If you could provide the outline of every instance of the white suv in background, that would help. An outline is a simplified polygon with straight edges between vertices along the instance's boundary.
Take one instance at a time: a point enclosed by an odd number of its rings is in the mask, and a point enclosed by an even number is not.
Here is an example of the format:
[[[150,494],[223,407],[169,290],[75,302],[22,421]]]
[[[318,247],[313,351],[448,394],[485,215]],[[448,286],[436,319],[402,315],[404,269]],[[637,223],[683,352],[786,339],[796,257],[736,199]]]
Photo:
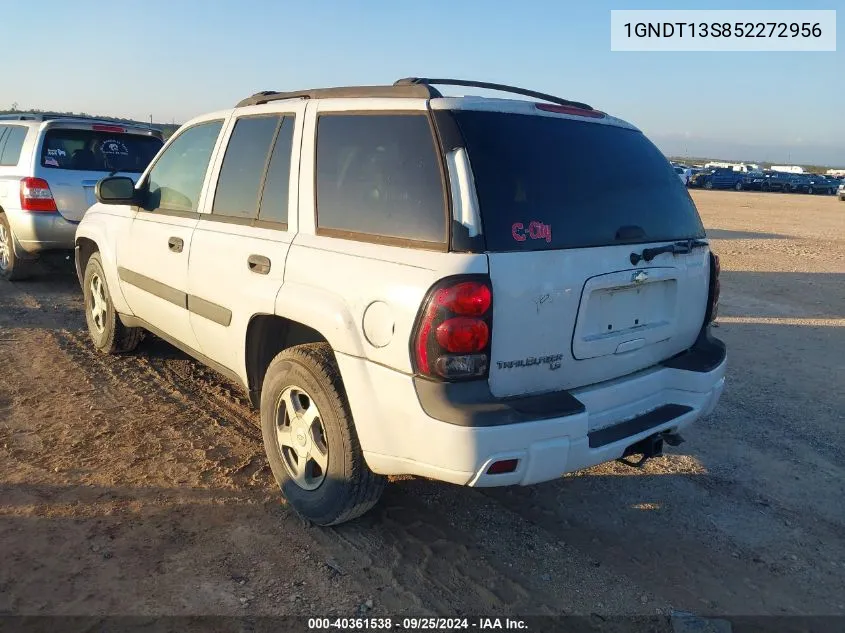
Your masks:
[[[287,93],[260,92],[232,109],[195,118],[177,132],[138,181],[107,177],[97,185],[97,200],[76,231],[76,259],[91,338],[99,351],[128,352],[150,330],[243,386],[260,410],[265,447],[274,476],[294,509],[319,525],[337,524],[362,514],[378,500],[387,475],[411,474],[469,486],[525,485],[555,479],[564,473],[632,454],[652,456],[681,440],[678,432],[714,409],[724,386],[725,346],[709,334],[719,295],[718,267],[692,199],[661,152],[636,128],[587,105],[513,87],[456,80],[405,79],[391,86],[334,88]],[[491,88],[531,97],[534,101],[442,96],[434,84]]]
[[[12,280],[25,278],[40,253],[52,250],[73,250],[76,227],[87,209],[95,202],[94,187],[97,181],[110,173],[141,174],[163,144],[161,133],[148,127],[107,120],[76,116],[17,113],[0,116],[0,277]]]

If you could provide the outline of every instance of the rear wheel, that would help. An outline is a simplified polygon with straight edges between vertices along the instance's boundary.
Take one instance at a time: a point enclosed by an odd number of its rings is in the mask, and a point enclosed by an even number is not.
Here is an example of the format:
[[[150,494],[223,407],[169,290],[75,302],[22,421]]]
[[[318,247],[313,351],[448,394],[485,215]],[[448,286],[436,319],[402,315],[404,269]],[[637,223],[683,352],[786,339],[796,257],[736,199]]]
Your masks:
[[[814,190],[813,186],[809,186],[807,190],[807,193],[811,195],[814,194]]]
[[[144,332],[141,328],[124,326],[116,312],[111,298],[99,253],[93,253],[87,262],[83,282],[83,290],[86,319],[90,336],[94,345],[98,351],[109,354],[125,353],[134,350],[143,338]]]
[[[708,190],[712,190],[713,188],[713,182],[708,180],[704,185],[704,188]]]
[[[738,181],[735,185],[734,187],[736,191],[742,191],[743,187],[743,185],[741,181]]]
[[[369,471],[363,457],[339,372],[330,346],[322,342],[292,347],[278,354],[269,366],[263,383],[260,406],[263,441],[272,472],[281,490],[293,509],[300,515],[318,525],[332,525],[346,522],[363,514],[376,504],[386,484],[386,479]]]
[[[0,278],[12,281],[22,280],[30,276],[32,271],[31,261],[19,259],[14,250],[14,238],[9,224],[5,214],[0,213]]]

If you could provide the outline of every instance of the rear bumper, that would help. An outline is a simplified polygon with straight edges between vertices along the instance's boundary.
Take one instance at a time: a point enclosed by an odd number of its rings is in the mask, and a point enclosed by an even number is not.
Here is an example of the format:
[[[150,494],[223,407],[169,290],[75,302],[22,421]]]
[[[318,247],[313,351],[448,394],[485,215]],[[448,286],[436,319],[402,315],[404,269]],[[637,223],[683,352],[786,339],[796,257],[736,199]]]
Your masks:
[[[568,414],[535,420],[539,410],[523,406],[517,413],[501,411],[492,418],[487,415],[483,427],[434,418],[424,408],[411,377],[361,359],[337,355],[367,465],[376,472],[389,475],[410,474],[478,487],[533,484],[557,478],[563,474],[622,457],[629,446],[656,433],[683,430],[715,408],[723,389],[726,363],[723,344],[717,357],[711,348],[708,359],[686,359],[672,366],[658,366],[616,380],[569,392],[569,396],[581,405]],[[501,474],[486,474],[491,463],[511,459],[519,460],[515,471]],[[552,401],[550,406],[566,409],[574,403],[565,399]],[[504,423],[496,423],[494,418],[510,416]],[[457,403],[459,408],[477,406]]]
[[[36,254],[42,251],[51,250],[73,250],[75,234],[78,223],[67,220],[58,213],[30,213],[18,211],[10,211],[7,215],[18,245],[27,254]]]

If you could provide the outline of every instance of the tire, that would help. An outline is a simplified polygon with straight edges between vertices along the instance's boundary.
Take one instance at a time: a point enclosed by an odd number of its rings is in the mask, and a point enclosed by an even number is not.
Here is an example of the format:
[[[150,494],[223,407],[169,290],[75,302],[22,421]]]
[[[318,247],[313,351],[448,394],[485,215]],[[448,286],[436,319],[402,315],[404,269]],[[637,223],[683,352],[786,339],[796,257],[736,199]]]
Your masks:
[[[336,525],[361,516],[376,504],[386,486],[386,478],[370,471],[364,460],[339,372],[330,346],[324,342],[291,347],[279,353],[270,364],[263,382],[260,408],[262,432],[267,457],[276,482],[294,511],[306,520],[321,526]],[[292,408],[299,411],[290,417],[288,410]]]
[[[743,190],[743,185],[741,181],[737,181],[739,182],[736,182],[734,187],[737,192],[738,190],[738,192]]]
[[[0,213],[0,278],[10,281],[17,281],[25,279],[31,276],[33,260],[22,260],[15,254],[14,247],[14,239],[9,222],[4,213]]]
[[[814,193],[814,188],[811,186],[809,186],[807,190],[807,192],[809,195],[813,195]]]
[[[104,354],[119,354],[133,351],[142,340],[145,331],[141,328],[124,326],[115,310],[106,281],[100,254],[96,252],[88,259],[83,280],[83,290],[85,313],[90,337],[96,349]],[[99,302],[94,298],[99,296]]]
[[[706,181],[704,185],[704,189],[711,190],[713,189],[713,185],[712,181],[708,181],[710,180]]]

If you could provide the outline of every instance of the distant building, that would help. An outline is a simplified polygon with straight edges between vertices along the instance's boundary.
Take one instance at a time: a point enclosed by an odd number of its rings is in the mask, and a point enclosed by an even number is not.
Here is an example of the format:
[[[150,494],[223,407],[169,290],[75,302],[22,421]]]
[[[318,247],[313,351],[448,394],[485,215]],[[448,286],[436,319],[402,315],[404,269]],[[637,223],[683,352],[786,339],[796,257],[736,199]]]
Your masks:
[[[838,177],[845,177],[845,169],[828,169],[826,172],[827,175],[830,175]]]
[[[773,165],[771,168],[772,171],[780,172],[793,173],[799,174],[804,172],[803,167],[794,165],[788,166]]]

